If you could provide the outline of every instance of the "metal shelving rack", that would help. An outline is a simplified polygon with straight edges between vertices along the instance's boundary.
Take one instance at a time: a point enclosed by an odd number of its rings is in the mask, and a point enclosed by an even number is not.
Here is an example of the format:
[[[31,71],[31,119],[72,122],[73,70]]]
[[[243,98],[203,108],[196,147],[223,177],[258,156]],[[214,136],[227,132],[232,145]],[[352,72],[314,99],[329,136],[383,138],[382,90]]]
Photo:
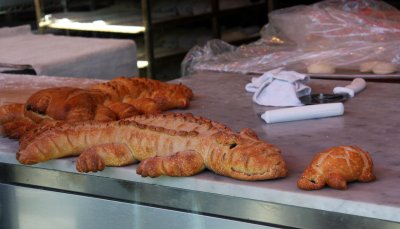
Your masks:
[[[154,76],[157,60],[164,59],[175,56],[184,56],[188,50],[184,49],[177,49],[169,51],[165,51],[160,52],[155,48],[154,41],[154,34],[160,29],[178,27],[190,23],[201,22],[210,22],[210,30],[214,38],[221,38],[221,18],[227,15],[236,13],[245,8],[258,8],[262,7],[267,12],[268,6],[272,5],[270,0],[261,1],[236,9],[220,10],[219,0],[210,0],[211,12],[190,16],[179,16],[158,20],[153,19],[152,10],[152,6],[155,0],[141,0],[140,4],[141,8],[140,11],[132,12],[132,14],[142,13],[142,21],[130,21],[126,19],[123,24],[106,23],[110,21],[118,22],[118,17],[121,17],[116,10],[106,15],[108,19],[89,22],[89,18],[85,19],[86,23],[79,23],[78,21],[62,19],[60,20],[53,20],[54,18],[44,13],[44,0],[34,0],[38,29],[39,32],[44,33],[49,29],[63,30],[67,31],[83,31],[126,34],[133,37],[142,36],[144,40],[144,49],[143,54],[140,54],[138,59],[146,62],[142,68],[146,67],[146,76],[150,77]],[[63,10],[63,12],[66,16],[68,13],[66,0],[60,0]],[[97,16],[101,18],[102,14],[106,14],[106,10],[101,10]],[[88,12],[86,17],[90,17],[92,12]],[[235,44],[245,41],[236,41]],[[255,40],[257,38],[253,37],[249,39]]]

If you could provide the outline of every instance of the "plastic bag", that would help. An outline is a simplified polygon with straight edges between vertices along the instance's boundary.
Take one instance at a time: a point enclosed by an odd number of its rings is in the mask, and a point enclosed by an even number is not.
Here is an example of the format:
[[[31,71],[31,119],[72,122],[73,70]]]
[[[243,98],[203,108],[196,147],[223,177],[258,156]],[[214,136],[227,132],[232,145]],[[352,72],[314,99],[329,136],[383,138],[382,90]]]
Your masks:
[[[269,15],[269,24],[265,25],[261,31],[261,39],[253,43],[238,47],[230,46],[229,53],[225,47],[230,45],[220,40],[212,40],[203,47],[196,46],[190,50],[182,63],[183,75],[191,74],[196,71],[210,70],[228,72],[253,73],[262,73],[277,67],[284,67],[305,73],[307,66],[313,63],[328,63],[337,69],[358,70],[361,63],[378,60],[392,63],[398,66],[400,65],[400,11],[382,1],[368,0],[325,0],[309,6],[301,5],[273,11]]]

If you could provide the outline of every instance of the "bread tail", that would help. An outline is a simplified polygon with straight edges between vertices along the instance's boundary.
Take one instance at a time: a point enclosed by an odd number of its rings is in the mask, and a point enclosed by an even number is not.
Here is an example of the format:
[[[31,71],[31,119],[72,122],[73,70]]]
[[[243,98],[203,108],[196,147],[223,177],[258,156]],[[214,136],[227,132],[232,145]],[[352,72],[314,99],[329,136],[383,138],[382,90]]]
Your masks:
[[[81,123],[71,124],[66,123],[58,125],[46,127],[43,131],[39,131],[37,132],[42,133],[37,136],[32,136],[31,142],[26,142],[25,144],[20,146],[20,150],[17,154],[17,160],[22,164],[34,164],[47,161],[53,159],[79,155],[84,150],[93,146],[103,144],[102,138],[110,132],[106,127],[106,124],[102,125],[99,123],[98,125],[106,128],[97,128],[99,127],[94,123],[89,122],[86,124]]]

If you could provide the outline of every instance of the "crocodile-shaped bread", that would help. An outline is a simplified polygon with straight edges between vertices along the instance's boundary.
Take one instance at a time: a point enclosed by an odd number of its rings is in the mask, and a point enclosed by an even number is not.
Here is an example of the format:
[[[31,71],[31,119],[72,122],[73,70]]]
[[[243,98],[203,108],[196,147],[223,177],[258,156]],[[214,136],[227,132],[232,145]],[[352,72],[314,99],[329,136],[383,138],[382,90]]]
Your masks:
[[[193,96],[192,90],[183,84],[172,84],[150,79],[138,78],[117,77],[113,80],[92,85],[89,89],[69,87],[56,87],[39,90],[29,97],[25,104],[11,104],[0,106],[0,135],[5,135],[11,138],[19,138],[34,128],[41,125],[44,120],[52,120],[72,122],[93,120],[98,121],[111,121],[123,119],[135,115],[146,113],[160,113],[167,110],[177,108],[185,108],[189,106],[190,100]]]
[[[259,139],[252,129],[243,129],[240,133],[236,133],[224,125],[201,117],[197,117],[190,114],[171,114],[141,115],[122,120],[104,123],[97,122],[75,123],[65,123],[51,127],[45,131],[39,132],[29,140],[20,145],[20,150],[17,154],[18,161],[23,164],[34,164],[62,157],[80,155],[76,163],[77,170],[81,172],[93,172],[102,170],[107,166],[119,166],[131,164],[138,161],[137,173],[143,176],[156,177],[164,175],[169,176],[190,176],[198,173],[206,168],[218,174],[242,180],[262,180],[283,177],[287,175],[287,167],[279,149],[272,145]]]

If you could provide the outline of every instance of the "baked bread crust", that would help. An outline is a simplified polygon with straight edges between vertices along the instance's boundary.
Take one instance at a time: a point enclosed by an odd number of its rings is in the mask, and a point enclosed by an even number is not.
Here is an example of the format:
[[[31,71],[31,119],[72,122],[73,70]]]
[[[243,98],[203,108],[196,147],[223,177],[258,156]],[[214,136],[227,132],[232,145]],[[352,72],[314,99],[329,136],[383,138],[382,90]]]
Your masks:
[[[190,99],[194,96],[191,89],[182,84],[170,84],[155,80],[140,78],[118,77],[108,82],[95,84],[91,88],[87,89],[68,87],[59,87],[44,89],[35,93],[28,99],[24,105],[20,104],[8,105],[0,107],[0,113],[3,117],[1,119],[7,120],[8,125],[3,125],[7,122],[0,120],[4,134],[11,137],[19,138],[28,131],[40,124],[44,120],[55,120],[71,122],[76,122],[92,120],[99,121],[113,121],[129,117],[140,114],[152,113],[160,113],[167,110],[177,108],[185,108],[189,106]],[[24,120],[15,120],[11,119],[16,116]]]
[[[17,154],[18,161],[23,164],[34,164],[62,157],[80,155],[77,161],[77,171],[85,172],[102,170],[106,166],[115,166],[115,159],[119,158],[120,165],[132,163],[132,161],[141,161],[136,172],[143,176],[157,177],[162,175],[175,176],[187,176],[196,174],[206,168],[218,174],[242,180],[262,180],[283,177],[287,175],[287,167],[279,149],[268,143],[258,139],[254,132],[247,129],[239,133],[235,133],[226,126],[201,117],[197,117],[189,114],[157,114],[153,115],[141,115],[118,121],[105,123],[94,122],[76,123],[66,123],[59,125],[55,125],[44,131],[37,134],[20,146],[20,150]]]
[[[305,190],[314,190],[323,188],[326,185],[336,189],[347,189],[347,182],[357,181],[364,182],[369,182],[376,179],[373,173],[373,161],[369,154],[358,147],[354,146],[337,146],[328,149],[316,155],[309,166],[306,169],[297,182],[298,188]]]
[[[13,138],[18,139],[29,130],[35,128],[36,123],[30,119],[24,116],[24,104],[8,104],[6,105],[0,106],[0,136],[8,136],[9,138]]]

